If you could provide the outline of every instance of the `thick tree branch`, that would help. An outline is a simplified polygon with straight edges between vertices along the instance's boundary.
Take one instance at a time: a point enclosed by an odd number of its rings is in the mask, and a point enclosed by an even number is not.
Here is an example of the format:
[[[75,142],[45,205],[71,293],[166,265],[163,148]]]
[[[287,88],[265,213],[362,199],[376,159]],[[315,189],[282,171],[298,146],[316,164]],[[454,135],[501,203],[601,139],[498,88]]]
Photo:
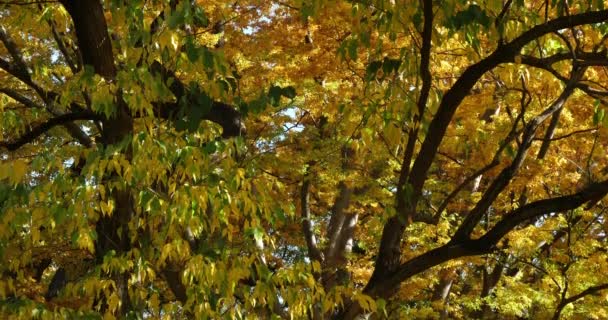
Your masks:
[[[414,190],[413,201],[415,203],[421,192],[428,171],[455,111],[477,81],[482,75],[502,63],[513,61],[515,57],[526,44],[546,34],[563,29],[585,24],[599,23],[608,20],[608,10],[601,10],[558,18],[532,28],[510,42],[497,48],[492,54],[475,64],[467,68],[452,87],[444,95],[437,112],[430,124],[427,136],[422,144],[419,154],[414,163],[410,180]]]
[[[300,199],[302,215],[302,228],[307,246],[309,254],[310,260],[315,261],[323,262],[323,256],[321,252],[318,248],[316,238],[312,226],[310,207],[309,201],[310,195],[310,178],[306,175],[302,184],[300,195]]]
[[[0,88],[0,93],[2,93],[8,96],[14,100],[22,104],[28,108],[33,109],[42,109],[40,110],[46,109],[41,105],[22,95],[16,91],[12,89],[8,88]]]
[[[475,242],[480,243],[485,242],[495,244],[506,234],[520,224],[543,214],[554,212],[563,212],[569,210],[575,209],[588,202],[596,201],[605,196],[608,191],[608,180],[590,185],[581,191],[571,195],[536,201],[524,206],[508,215],[499,222],[489,231]]]
[[[116,74],[116,69],[112,52],[111,40],[108,31],[103,9],[97,0],[62,0],[60,1],[69,13],[73,21],[78,42],[84,65],[88,65],[92,66],[96,73],[107,79],[113,79]]]
[[[180,106],[179,101],[182,99],[187,99],[187,108],[192,108],[196,107],[198,103],[193,99],[197,98],[189,96],[185,86],[177,77],[173,71],[167,69],[159,61],[154,61],[151,66],[151,72],[156,75],[159,74],[162,78],[163,82],[167,83],[168,79],[172,79],[169,89],[174,95],[177,101],[173,103],[155,104],[155,115],[165,119],[175,119],[180,111]],[[222,136],[225,138],[240,136],[245,134],[246,130],[245,126],[242,122],[240,112],[236,109],[228,104],[216,101],[212,101],[209,111],[203,115],[202,119],[211,121],[220,125],[223,130]]]
[[[62,0],[61,2],[72,18],[84,67],[91,66],[94,72],[109,81],[114,81],[117,74],[110,38],[102,4],[99,0]],[[102,215],[96,222],[95,230],[99,236],[95,243],[95,253],[97,263],[102,263],[106,254],[112,250],[119,255],[127,253],[131,248],[131,242],[128,225],[133,216],[134,198],[129,187],[112,189],[111,196],[115,203],[115,209],[112,215]],[[103,125],[101,135],[101,142],[106,146],[121,142],[133,133],[133,117],[120,92],[115,98],[117,103],[112,117],[102,117],[101,121]],[[106,275],[114,281],[116,292],[120,300],[120,313],[125,316],[132,308],[128,287],[129,272],[110,272]],[[123,152],[127,161],[131,161],[132,151],[128,146]],[[110,173],[111,177],[116,175]]]
[[[69,122],[79,120],[99,120],[99,116],[89,111],[85,111],[81,112],[64,114],[50,119],[43,123],[36,126],[28,131],[16,140],[8,142],[0,142],[0,147],[6,148],[10,151],[14,151],[24,145],[31,142],[52,128],[58,125],[63,125]]]
[[[586,203],[604,197],[608,192],[608,180],[598,183],[592,184],[575,194],[536,201],[521,207],[508,214],[484,235],[477,240],[466,240],[454,239],[445,245],[425,253],[400,265],[398,270],[388,275],[384,280],[373,287],[366,287],[364,292],[375,297],[385,297],[396,288],[405,280],[434,266],[450,260],[466,256],[485,254],[493,251],[497,243],[508,233],[519,225],[532,223],[533,219],[542,215],[554,212],[562,212],[580,207]]]
[[[413,165],[407,181],[411,186],[411,193],[409,201],[409,208],[415,209],[422,192],[422,188],[426,180],[428,171],[437,153],[446,131],[457,108],[481,76],[502,63],[512,61],[524,46],[533,40],[552,32],[567,28],[585,24],[599,23],[608,20],[608,10],[602,10],[557,18],[532,28],[510,42],[499,46],[491,55],[468,67],[443,97],[436,113],[429,126],[427,135],[421,146],[417,157]],[[383,231],[379,254],[373,275],[368,284],[368,288],[373,288],[376,282],[383,278],[388,266],[394,264],[399,258],[399,245],[406,222],[407,212],[397,212],[402,218],[390,218]]]
[[[381,277],[385,273],[393,269],[399,263],[400,249],[399,245],[403,231],[412,218],[416,206],[416,202],[412,201],[410,169],[410,165],[414,155],[416,142],[418,138],[419,128],[424,115],[431,87],[432,81],[430,70],[430,62],[431,44],[433,29],[433,9],[431,0],[423,0],[421,3],[423,7],[424,21],[422,36],[421,61],[419,70],[422,81],[422,86],[417,103],[417,114],[414,116],[413,123],[408,133],[408,138],[400,171],[395,201],[395,206],[397,213],[396,217],[391,217],[387,222],[383,230],[379,252],[376,261],[376,265],[369,283],[374,282],[376,278]]]
[[[181,281],[181,272],[172,269],[168,268],[163,269],[162,272],[163,276],[177,300],[184,304],[186,303],[187,299],[187,291],[185,287]]]
[[[348,187],[344,182],[340,182],[338,187],[339,189],[339,193],[334,203],[330,220],[327,227],[327,233],[328,245],[325,256],[328,260],[334,258],[338,250],[338,239],[341,233],[346,215],[345,210],[349,207],[353,189]]]
[[[567,305],[576,301],[586,296],[594,294],[600,291],[608,289],[608,284],[603,284],[590,287],[577,294],[566,299],[561,301],[557,307],[556,311],[555,311],[553,319],[558,320],[560,317],[562,311]]]
[[[15,64],[7,61],[1,58],[0,59],[0,69],[2,69],[24,83],[25,84],[35,90],[42,99],[46,101],[48,98],[45,91],[35,83],[32,80],[27,69],[23,69],[19,67]]]
[[[414,118],[413,123],[409,131],[407,144],[405,149],[403,161],[401,165],[397,194],[397,212],[404,214],[407,206],[405,201],[407,201],[405,192],[406,184],[408,179],[410,166],[412,161],[420,123],[423,118],[430,91],[432,79],[430,71],[430,59],[431,45],[433,26],[433,20],[432,1],[428,0],[423,1],[424,23],[422,34],[421,61],[419,70],[422,81],[422,86],[417,104],[417,114]]]

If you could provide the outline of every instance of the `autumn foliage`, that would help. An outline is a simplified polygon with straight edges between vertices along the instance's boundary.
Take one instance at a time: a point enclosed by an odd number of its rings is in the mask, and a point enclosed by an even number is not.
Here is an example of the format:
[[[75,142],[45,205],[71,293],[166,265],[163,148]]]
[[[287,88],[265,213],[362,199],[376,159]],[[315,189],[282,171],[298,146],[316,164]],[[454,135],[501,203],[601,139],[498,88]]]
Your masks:
[[[364,0],[126,1],[114,0],[0,1],[0,318],[254,319],[385,319],[608,319],[608,141],[608,0],[518,0]]]

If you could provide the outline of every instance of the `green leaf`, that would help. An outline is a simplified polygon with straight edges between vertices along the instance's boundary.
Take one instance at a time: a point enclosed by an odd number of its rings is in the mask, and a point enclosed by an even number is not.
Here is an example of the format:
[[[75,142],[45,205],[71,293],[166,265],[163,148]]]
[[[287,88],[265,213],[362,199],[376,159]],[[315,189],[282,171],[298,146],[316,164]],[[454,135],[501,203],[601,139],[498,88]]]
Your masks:
[[[366,70],[366,74],[365,78],[368,82],[376,78],[377,72],[382,66],[383,63],[380,61],[373,61],[367,66]]]
[[[191,62],[195,62],[198,60],[199,56],[199,51],[196,47],[192,41],[191,37],[186,38],[185,46],[185,50],[188,58]]]
[[[268,93],[269,101],[272,105],[276,107],[280,104],[280,99],[282,96],[291,99],[295,98],[296,94],[295,88],[291,86],[284,87],[276,86],[271,86]]]
[[[486,12],[478,5],[472,4],[466,9],[458,12],[453,16],[448,18],[446,22],[446,27],[451,28],[449,29],[459,30],[464,27],[474,24],[478,24],[482,26],[487,29],[491,26],[492,20]]]
[[[401,60],[397,59],[393,59],[386,57],[385,57],[382,64],[382,68],[385,75],[388,75],[394,72],[398,72],[398,70],[401,64]]]
[[[357,60],[357,56],[358,42],[356,39],[352,39],[348,42],[347,47],[347,49],[350,59],[355,60]]]
[[[286,86],[288,87],[283,87],[282,93],[281,94],[285,97],[290,99],[294,99],[296,96],[296,91],[294,87],[292,86]]]
[[[209,21],[203,8],[199,6],[197,6],[194,10],[193,18],[193,22],[196,26],[205,28],[209,26]]]

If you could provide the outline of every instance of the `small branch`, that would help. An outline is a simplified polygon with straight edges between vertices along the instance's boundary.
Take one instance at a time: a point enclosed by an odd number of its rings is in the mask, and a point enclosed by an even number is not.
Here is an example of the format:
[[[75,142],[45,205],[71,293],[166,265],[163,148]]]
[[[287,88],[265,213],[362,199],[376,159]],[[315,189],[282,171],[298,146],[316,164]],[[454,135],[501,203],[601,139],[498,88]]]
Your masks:
[[[22,55],[11,36],[7,33],[6,29],[2,26],[0,26],[0,39],[4,45],[11,56],[13,60],[16,71],[18,72],[31,81],[29,73],[26,65]]]
[[[49,112],[54,116],[59,116],[60,114],[51,110],[51,108],[38,104],[28,98],[9,88],[0,88],[0,93],[5,94],[28,108],[45,109]],[[62,124],[70,134],[73,137],[80,143],[86,147],[90,147],[92,144],[91,138],[80,128],[75,124],[71,122],[66,122]],[[81,112],[83,109],[78,106],[79,105],[74,104],[73,108]]]
[[[517,128],[520,121],[522,121],[526,111],[527,106],[530,101],[526,102],[526,98],[528,93],[524,86],[521,102],[521,112],[514,121],[511,129],[504,140],[500,144],[498,149],[495,153],[491,162],[475,172],[467,178],[448,195],[440,205],[433,219],[435,224],[439,221],[441,214],[445,209],[451,200],[470,183],[486,172],[500,163],[500,157],[505,148],[513,141],[517,135]]]
[[[83,111],[85,112],[69,113],[54,117],[28,131],[23,135],[17,139],[11,142],[0,142],[0,147],[8,149],[9,151],[13,151],[26,144],[31,142],[49,130],[58,125],[63,125],[69,122],[77,120],[99,120],[100,117],[89,111]]]
[[[439,206],[435,215],[433,218],[433,222],[436,223],[439,221],[441,214],[447,207],[447,206],[456,196],[461,191],[470,183],[475,180],[475,179],[489,170],[499,164],[499,161],[493,160],[492,162],[474,172],[473,174],[468,177],[449,194]]]
[[[556,137],[549,139],[552,141],[562,140],[563,139],[568,138],[574,135],[583,133],[594,132],[598,130],[597,128],[589,128],[587,129],[583,129],[574,131],[564,135]],[[543,141],[546,139],[542,138],[534,138],[535,141]]]
[[[64,42],[61,38],[58,32],[57,32],[55,23],[50,19],[47,22],[51,28],[52,34],[55,41],[66,62],[73,74],[79,73],[80,67],[78,64],[78,59],[75,59],[70,55]]]
[[[509,10],[512,3],[512,0],[508,0],[504,5],[501,11],[498,15],[495,20],[495,26],[497,27],[502,23],[505,16],[508,11]]]

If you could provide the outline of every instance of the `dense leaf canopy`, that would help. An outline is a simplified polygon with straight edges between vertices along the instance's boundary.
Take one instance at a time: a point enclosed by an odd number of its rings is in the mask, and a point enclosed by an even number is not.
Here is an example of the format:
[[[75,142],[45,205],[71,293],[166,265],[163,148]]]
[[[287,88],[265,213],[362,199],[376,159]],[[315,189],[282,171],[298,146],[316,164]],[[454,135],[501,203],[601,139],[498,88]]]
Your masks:
[[[0,1],[0,318],[250,319],[255,318],[318,319],[393,318],[608,319],[608,199],[608,114],[608,0],[447,0],[280,0],[148,0]]]

